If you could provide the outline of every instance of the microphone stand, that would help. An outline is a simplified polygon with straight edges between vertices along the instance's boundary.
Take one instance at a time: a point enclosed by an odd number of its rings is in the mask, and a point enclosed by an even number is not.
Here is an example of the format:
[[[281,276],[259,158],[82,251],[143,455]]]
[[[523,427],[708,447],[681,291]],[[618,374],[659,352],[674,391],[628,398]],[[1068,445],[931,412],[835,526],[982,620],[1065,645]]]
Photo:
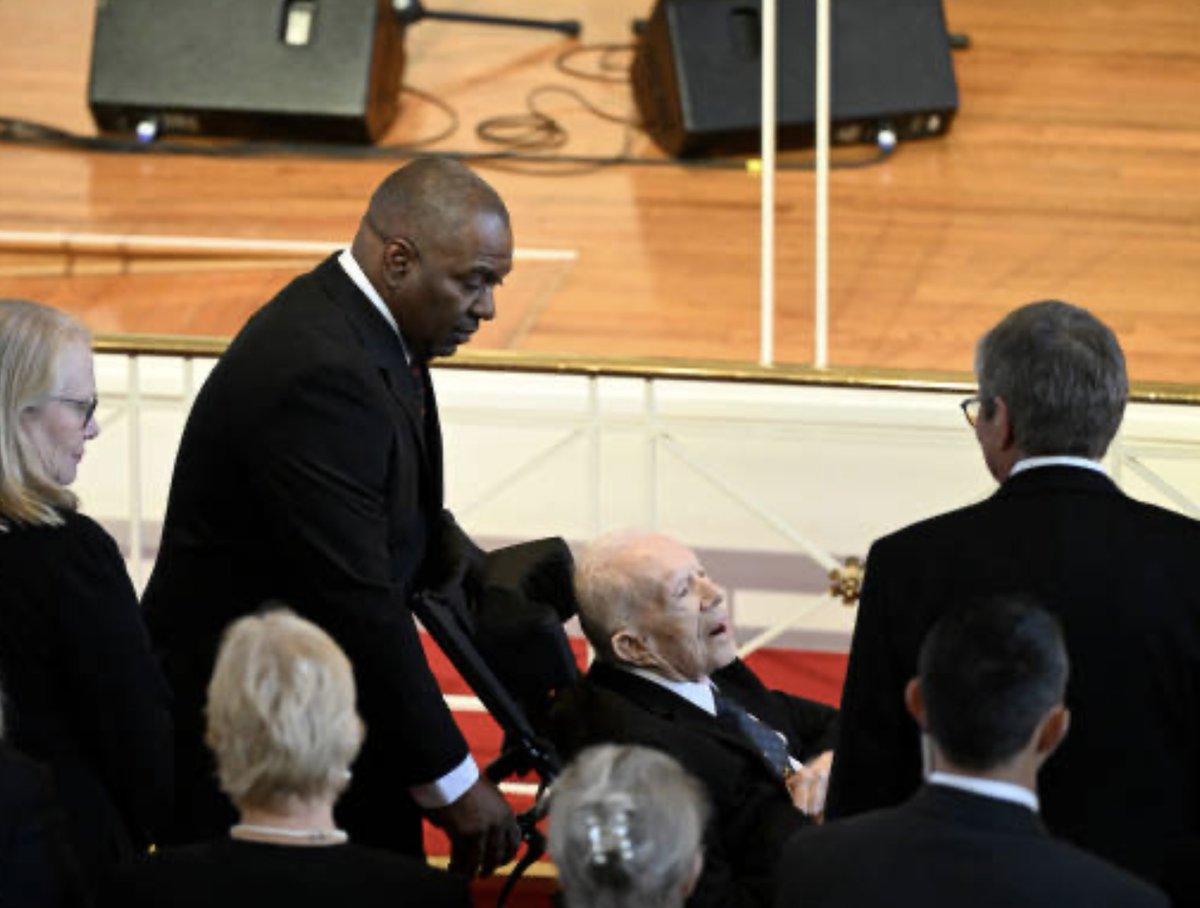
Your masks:
[[[528,28],[556,31],[571,37],[579,36],[582,27],[578,20],[547,20],[465,13],[449,11],[428,11],[419,0],[392,0],[392,8],[399,19],[406,24],[412,24],[423,19],[434,19],[481,24]]]

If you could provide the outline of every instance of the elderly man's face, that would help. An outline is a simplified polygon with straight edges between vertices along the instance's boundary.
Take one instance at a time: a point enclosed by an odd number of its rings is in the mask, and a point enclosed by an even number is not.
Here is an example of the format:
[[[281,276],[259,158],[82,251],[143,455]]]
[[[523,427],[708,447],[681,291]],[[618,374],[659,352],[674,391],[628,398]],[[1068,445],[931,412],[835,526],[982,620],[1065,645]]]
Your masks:
[[[630,627],[618,632],[614,639],[614,647],[623,660],[657,671],[673,680],[698,680],[732,661],[736,655],[734,636],[720,588],[709,578],[694,552],[669,537],[649,536],[640,542],[631,560],[649,594],[635,611]]]

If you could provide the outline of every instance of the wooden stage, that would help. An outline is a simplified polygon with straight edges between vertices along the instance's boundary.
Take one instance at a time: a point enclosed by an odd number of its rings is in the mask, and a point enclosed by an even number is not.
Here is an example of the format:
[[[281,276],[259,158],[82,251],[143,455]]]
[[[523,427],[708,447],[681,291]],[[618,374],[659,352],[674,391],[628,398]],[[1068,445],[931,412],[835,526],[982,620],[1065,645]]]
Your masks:
[[[962,109],[947,138],[904,145],[880,166],[835,172],[832,179],[830,361],[837,366],[968,370],[975,337],[1011,306],[1052,295],[1090,306],[1113,325],[1123,339],[1135,380],[1200,383],[1200,4],[1193,0],[944,0],[951,30],[968,33],[973,46],[955,54]],[[758,182],[746,171],[622,165],[565,173],[547,167],[524,173],[488,166],[486,174],[510,204],[519,248],[563,253],[563,257],[520,261],[499,297],[501,313],[475,346],[553,353],[752,360],[758,357]],[[370,189],[396,162],[288,157],[242,159],[105,154],[0,145],[0,231],[344,241],[352,234]],[[0,295],[32,297],[77,311],[98,331],[227,336],[288,278],[313,260],[133,258],[22,249],[0,246]],[[555,58],[573,42],[543,33],[427,21],[408,29],[406,81],[455,108],[460,127],[433,150],[484,150],[474,126],[485,117],[523,112],[531,88],[566,85],[613,115],[632,114],[628,84],[584,80],[556,70]],[[3,0],[0,4],[0,114],[93,133],[85,98],[94,5],[90,0]],[[777,360],[804,364],[812,359],[812,173],[788,170],[778,182]],[[432,0],[429,7],[583,19],[583,42],[628,42],[630,18],[649,15],[651,0]],[[662,157],[641,133],[591,115],[565,93],[547,93],[538,102],[571,132],[565,152],[590,155],[631,154]],[[448,120],[440,108],[410,94],[387,143],[413,141],[440,132]],[[620,80],[622,51],[577,55],[571,63]]]

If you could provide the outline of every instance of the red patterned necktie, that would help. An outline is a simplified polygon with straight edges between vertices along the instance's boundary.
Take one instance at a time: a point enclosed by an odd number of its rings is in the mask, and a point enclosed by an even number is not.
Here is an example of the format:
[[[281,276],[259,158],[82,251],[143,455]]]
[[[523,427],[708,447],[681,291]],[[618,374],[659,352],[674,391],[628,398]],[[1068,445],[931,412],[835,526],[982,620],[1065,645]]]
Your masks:
[[[413,363],[410,368],[419,402],[420,414],[423,421],[426,417],[427,413],[427,389],[425,375],[423,367],[419,364]]]

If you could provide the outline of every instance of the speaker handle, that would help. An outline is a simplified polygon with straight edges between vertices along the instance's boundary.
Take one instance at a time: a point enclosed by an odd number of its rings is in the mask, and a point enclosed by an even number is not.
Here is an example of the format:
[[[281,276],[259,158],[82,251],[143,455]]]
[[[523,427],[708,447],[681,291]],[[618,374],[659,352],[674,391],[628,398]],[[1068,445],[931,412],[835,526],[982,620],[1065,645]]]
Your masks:
[[[392,0],[393,9],[399,19],[408,24],[414,23],[423,19],[434,19],[481,24],[540,29],[556,31],[571,37],[577,37],[581,32],[581,23],[577,20],[548,20],[475,14],[450,11],[428,11],[419,0]]]

